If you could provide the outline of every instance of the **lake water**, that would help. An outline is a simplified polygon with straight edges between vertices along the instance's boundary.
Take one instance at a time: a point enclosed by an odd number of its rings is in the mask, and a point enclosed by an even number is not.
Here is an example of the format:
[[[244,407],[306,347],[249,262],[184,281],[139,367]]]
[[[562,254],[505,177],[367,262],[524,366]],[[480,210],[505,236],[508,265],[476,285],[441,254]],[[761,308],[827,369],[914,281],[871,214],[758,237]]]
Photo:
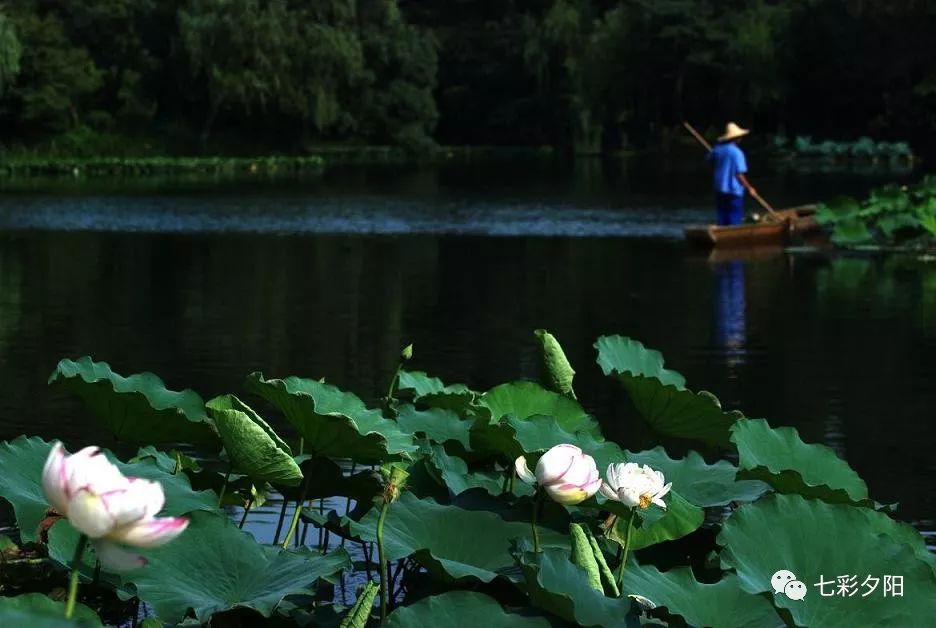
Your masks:
[[[0,439],[24,433],[61,438],[73,448],[89,442],[107,444],[74,400],[50,392],[45,382],[60,358],[89,354],[125,374],[151,369],[174,388],[192,387],[206,398],[228,391],[243,395],[246,374],[321,376],[370,400],[384,392],[402,346],[415,343],[414,368],[482,389],[510,379],[536,376],[538,364],[532,330],[545,326],[559,338],[578,372],[575,385],[581,401],[604,422],[607,434],[631,449],[652,445],[616,384],[600,375],[592,345],[599,335],[621,332],[663,352],[669,366],[684,373],[691,388],[712,390],[727,406],[799,430],[804,440],[830,445],[866,479],[875,500],[900,503],[899,515],[928,534],[936,528],[933,490],[936,392],[936,262],[912,258],[773,250],[740,257],[710,255],[688,248],[681,238],[684,225],[710,220],[708,181],[703,165],[594,163],[572,167],[556,165],[449,167],[328,173],[322,180],[295,181],[6,184],[0,195]],[[846,192],[863,193],[881,180],[830,175],[754,175],[762,194],[780,207]],[[271,503],[254,525],[272,526],[277,506]]]

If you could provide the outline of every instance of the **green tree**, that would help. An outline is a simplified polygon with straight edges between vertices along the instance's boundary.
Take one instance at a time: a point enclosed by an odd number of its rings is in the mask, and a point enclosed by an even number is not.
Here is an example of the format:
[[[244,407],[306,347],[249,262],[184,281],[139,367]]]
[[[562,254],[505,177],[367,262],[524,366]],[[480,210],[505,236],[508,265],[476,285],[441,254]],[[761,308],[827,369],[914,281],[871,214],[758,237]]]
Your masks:
[[[39,15],[28,5],[24,5],[9,16],[22,44],[19,75],[9,94],[8,110],[12,109],[15,116],[29,126],[60,131],[76,126],[91,96],[101,86],[101,74],[85,48],[75,45],[68,39],[61,19],[53,13]]]
[[[276,99],[279,90],[289,71],[287,36],[290,18],[283,0],[191,0],[179,12],[179,34],[193,74],[204,81],[208,102],[202,137],[207,140],[218,114],[225,108],[237,108],[249,114],[254,109],[263,110]]]
[[[19,73],[22,48],[14,26],[11,20],[0,12],[0,97],[11,86]]]
[[[431,135],[439,118],[433,93],[435,87],[438,58],[437,41],[430,32],[406,22],[395,0],[370,0],[359,4],[362,44],[368,73],[365,88],[361,91],[358,119],[362,135],[373,141],[397,143],[416,150],[425,150],[435,145]]]
[[[355,0],[323,0],[313,3],[300,3],[293,9],[287,36],[289,67],[288,80],[282,81],[278,97],[283,111],[301,118],[303,141],[308,139],[310,122],[319,135],[348,135],[356,129],[357,122],[351,109],[359,90],[366,79],[363,50],[357,29],[357,8]]]

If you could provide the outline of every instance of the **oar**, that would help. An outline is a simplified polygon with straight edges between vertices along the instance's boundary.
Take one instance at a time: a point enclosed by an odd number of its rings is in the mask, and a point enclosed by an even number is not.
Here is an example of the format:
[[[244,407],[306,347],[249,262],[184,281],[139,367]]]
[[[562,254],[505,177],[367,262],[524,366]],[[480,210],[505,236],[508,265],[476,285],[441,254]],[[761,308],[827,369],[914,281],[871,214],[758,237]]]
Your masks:
[[[746,181],[742,180],[743,184],[753,198],[772,215],[778,219],[783,219],[778,212],[775,211]],[[682,125],[695,137],[706,150],[711,151],[712,149],[711,145],[685,120]]]

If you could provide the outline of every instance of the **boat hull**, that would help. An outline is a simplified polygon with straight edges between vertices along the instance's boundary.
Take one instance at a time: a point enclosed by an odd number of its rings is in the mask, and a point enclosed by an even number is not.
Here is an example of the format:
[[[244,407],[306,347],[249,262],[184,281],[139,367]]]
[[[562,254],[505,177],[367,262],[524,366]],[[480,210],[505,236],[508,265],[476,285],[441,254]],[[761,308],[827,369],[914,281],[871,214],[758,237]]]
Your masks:
[[[776,215],[768,214],[762,217],[760,222],[730,226],[708,225],[693,226],[685,228],[685,237],[691,242],[705,246],[714,247],[753,246],[784,243],[788,241],[794,236],[804,236],[817,231],[819,226],[815,218],[815,206],[804,206],[777,211]]]

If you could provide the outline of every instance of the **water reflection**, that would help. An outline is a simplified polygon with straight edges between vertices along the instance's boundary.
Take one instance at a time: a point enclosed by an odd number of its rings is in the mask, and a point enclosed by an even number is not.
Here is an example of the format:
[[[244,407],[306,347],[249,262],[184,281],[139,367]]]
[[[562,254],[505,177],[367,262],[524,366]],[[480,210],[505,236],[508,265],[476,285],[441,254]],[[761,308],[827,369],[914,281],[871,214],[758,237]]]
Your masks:
[[[741,261],[736,260],[712,264],[714,286],[714,344],[721,348],[727,365],[732,368],[745,363],[746,326],[746,305],[744,267]]]

